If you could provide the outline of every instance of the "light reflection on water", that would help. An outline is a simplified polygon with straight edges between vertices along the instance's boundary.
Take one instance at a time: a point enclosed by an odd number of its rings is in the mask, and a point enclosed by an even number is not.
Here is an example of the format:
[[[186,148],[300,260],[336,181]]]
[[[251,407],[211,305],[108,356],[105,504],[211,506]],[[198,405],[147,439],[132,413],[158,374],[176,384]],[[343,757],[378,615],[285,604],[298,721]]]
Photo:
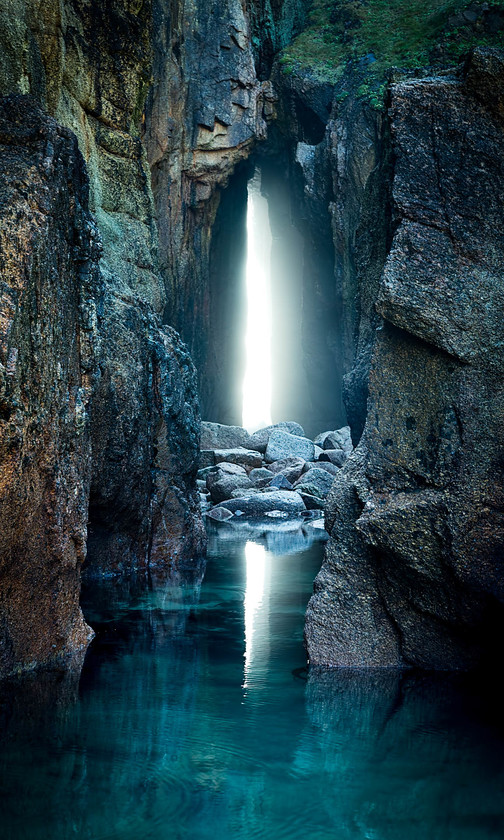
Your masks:
[[[405,840],[484,840],[503,837],[504,743],[500,731],[483,717],[477,697],[455,677],[313,671],[306,682],[295,675],[304,662],[302,643],[303,613],[321,557],[318,544],[299,552],[275,554],[267,548],[269,534],[247,529],[215,529],[211,535],[207,575],[202,585],[169,587],[158,579],[152,591],[126,581],[123,591],[110,581],[104,583],[87,614],[99,631],[84,668],[78,699],[72,683],[46,687],[42,679],[26,683],[24,693],[3,694],[0,706],[0,837],[4,840],[40,840],[78,838],[84,840],[184,840],[272,838]],[[495,697],[499,716],[502,703]]]
[[[254,659],[254,652],[257,656],[257,634],[260,630],[262,644],[260,652],[263,653],[264,642],[268,643],[268,629],[265,625],[265,618],[260,614],[268,611],[267,595],[267,582],[266,578],[267,564],[266,551],[262,546],[250,541],[245,544],[246,576],[246,585],[244,605],[245,640],[245,652],[244,677],[243,688],[249,688],[253,682],[252,670]],[[254,649],[254,638],[256,645]]]

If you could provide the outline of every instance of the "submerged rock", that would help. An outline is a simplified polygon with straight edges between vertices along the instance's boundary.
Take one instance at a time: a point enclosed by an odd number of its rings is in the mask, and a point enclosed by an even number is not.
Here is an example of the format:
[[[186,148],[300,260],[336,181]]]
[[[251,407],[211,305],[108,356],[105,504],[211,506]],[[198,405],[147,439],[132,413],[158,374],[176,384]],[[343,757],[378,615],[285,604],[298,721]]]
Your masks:
[[[207,513],[207,517],[217,522],[222,522],[230,519],[235,515],[228,508],[224,507],[214,507]]]
[[[288,512],[292,516],[298,515],[301,511],[305,509],[305,505],[299,494],[287,491],[278,490],[265,493],[257,493],[238,498],[234,498],[226,502],[224,506],[230,511],[235,512],[239,510],[246,516],[254,517],[263,515],[268,512],[276,510]]]

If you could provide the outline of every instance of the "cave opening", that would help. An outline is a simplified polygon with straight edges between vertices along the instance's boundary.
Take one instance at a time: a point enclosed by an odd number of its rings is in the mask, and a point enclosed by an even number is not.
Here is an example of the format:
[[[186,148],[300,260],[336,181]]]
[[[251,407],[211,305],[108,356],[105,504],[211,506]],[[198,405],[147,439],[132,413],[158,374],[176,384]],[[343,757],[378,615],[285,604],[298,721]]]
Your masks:
[[[242,425],[251,430],[285,420],[298,421],[309,436],[347,423],[342,403],[342,377],[338,330],[339,315],[334,285],[334,250],[329,216],[319,217],[307,214],[302,176],[292,164],[293,156],[286,149],[265,150],[238,168],[222,193],[212,232],[209,287],[212,329],[208,339],[208,356],[214,384],[205,381],[202,393],[202,415],[205,420]]]

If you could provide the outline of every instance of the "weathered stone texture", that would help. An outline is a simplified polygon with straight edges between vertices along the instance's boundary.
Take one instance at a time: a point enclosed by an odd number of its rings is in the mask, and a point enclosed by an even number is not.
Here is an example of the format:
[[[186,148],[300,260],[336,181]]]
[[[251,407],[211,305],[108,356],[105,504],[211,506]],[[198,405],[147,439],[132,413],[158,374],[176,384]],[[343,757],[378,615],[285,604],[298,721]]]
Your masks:
[[[306,632],[310,661],[329,664],[412,664],[430,668],[469,667],[492,653],[504,621],[503,565],[504,511],[502,495],[504,324],[502,208],[504,181],[504,125],[498,95],[503,56],[490,50],[476,51],[465,78],[439,77],[402,81],[392,86],[391,121],[396,160],[393,193],[398,225],[381,281],[377,308],[386,321],[377,334],[370,377],[367,422],[359,453],[351,457],[326,509],[333,535],[308,613]],[[355,602],[355,582],[370,581],[360,604]],[[380,634],[368,606],[381,603]],[[342,601],[355,607],[333,609]]]
[[[270,83],[258,81],[255,70],[249,21],[244,4],[238,1],[182,3],[156,0],[154,7],[154,83],[147,102],[146,145],[159,224],[161,270],[167,289],[166,320],[179,330],[190,350],[198,370],[200,395],[205,419],[233,423],[241,419],[225,390],[231,391],[230,384],[236,377],[229,340],[231,332],[238,336],[243,328],[240,313],[240,269],[230,267],[230,253],[236,253],[236,264],[240,258],[228,237],[222,247],[217,240],[226,236],[226,224],[231,223],[243,248],[245,230],[246,176],[239,179],[239,205],[224,208],[223,218],[217,218],[222,188],[226,187],[239,162],[247,159],[256,141],[266,137],[266,121],[273,115],[273,94]],[[223,262],[219,257],[219,249],[225,248]],[[229,342],[222,344],[224,331]]]
[[[0,328],[0,675],[60,659],[85,647],[91,635],[79,608],[80,570],[86,554],[88,500],[91,471],[91,448],[88,409],[96,375],[99,346],[96,311],[101,289],[98,262],[100,247],[97,229],[88,211],[88,181],[75,136],[44,115],[29,97],[14,96],[0,102],[0,257],[1,263]]]
[[[47,644],[52,632],[56,654],[81,642],[85,631],[78,609],[79,571],[74,560],[71,572],[64,569],[74,551],[81,564],[86,552],[87,501],[91,492],[89,572],[115,571],[133,566],[182,565],[203,551],[204,540],[195,487],[199,426],[194,366],[175,332],[160,325],[165,305],[165,287],[158,270],[156,225],[149,170],[140,136],[144,99],[152,74],[152,10],[150,2],[47,2],[3,0],[1,11],[0,93],[29,93],[67,129],[50,128],[76,149],[68,128],[75,133],[89,173],[89,202],[102,240],[100,295],[92,297],[77,319],[75,302],[67,306],[70,282],[57,263],[40,262],[36,249],[32,260],[43,287],[51,288],[54,301],[46,291],[40,316],[65,329],[72,379],[67,414],[75,413],[84,431],[70,445],[66,422],[64,436],[58,429],[64,418],[59,380],[59,345],[47,347],[48,368],[44,368],[43,390],[34,379],[27,396],[26,423],[41,436],[31,462],[32,477],[19,496],[10,527],[12,531],[31,507],[38,511],[24,560],[42,570],[26,579],[25,603],[38,598],[38,590],[54,592],[53,583],[61,577],[61,602],[54,603],[51,622],[44,626],[43,599],[26,624],[24,653],[0,666],[1,670],[47,659],[47,651],[29,643],[39,635]],[[64,187],[46,246],[48,253],[54,237],[56,261],[59,237],[71,223],[78,231],[80,199],[74,208],[71,195],[81,189],[70,171],[66,208]],[[32,305],[16,328],[28,343],[30,333],[51,340]],[[4,222],[12,237],[21,237],[27,260],[32,245],[23,232],[24,221],[18,216]],[[47,463],[53,463],[52,500],[43,518],[40,508]],[[44,544],[49,540],[67,542],[61,568]],[[19,114],[18,135],[31,138],[31,111]],[[20,350],[36,364],[34,338],[31,346],[14,344],[20,365],[26,364]],[[41,177],[32,184],[32,206],[46,202]],[[94,370],[94,383],[82,385],[74,369],[79,359],[84,371]],[[0,426],[12,434],[11,410],[6,408]],[[97,355],[90,359],[88,332],[96,336]],[[4,364],[9,371],[16,361],[9,346]],[[58,473],[76,472],[67,489]],[[6,446],[1,476],[11,474],[4,465],[13,456]],[[29,182],[34,173],[27,165],[19,184]],[[2,311],[8,321],[14,305],[9,299]],[[58,153],[48,144],[46,167]],[[12,246],[7,238],[5,254],[14,259]],[[48,418],[41,432],[35,416]],[[79,236],[89,239],[85,225]],[[77,630],[68,625],[72,614]],[[90,422],[85,421],[88,401]]]

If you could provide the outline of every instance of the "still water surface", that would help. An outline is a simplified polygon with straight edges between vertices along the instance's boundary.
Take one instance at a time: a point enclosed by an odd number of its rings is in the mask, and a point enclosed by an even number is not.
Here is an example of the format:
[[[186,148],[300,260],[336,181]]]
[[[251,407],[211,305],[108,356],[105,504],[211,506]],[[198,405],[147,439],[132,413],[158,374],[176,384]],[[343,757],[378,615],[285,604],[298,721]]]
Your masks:
[[[479,840],[504,837],[504,739],[474,689],[454,677],[324,672],[304,673],[303,614],[321,558],[320,543],[306,548],[298,535],[272,532],[265,541],[250,533],[223,528],[212,532],[207,570],[203,585],[172,586],[154,580],[148,589],[131,580],[121,588],[106,582],[88,588],[87,618],[98,630],[72,703],[72,681],[45,690],[40,678],[19,695],[4,696],[0,705],[0,838],[7,840],[162,840],[244,840],[250,838],[319,840],[361,838],[372,840]]]

